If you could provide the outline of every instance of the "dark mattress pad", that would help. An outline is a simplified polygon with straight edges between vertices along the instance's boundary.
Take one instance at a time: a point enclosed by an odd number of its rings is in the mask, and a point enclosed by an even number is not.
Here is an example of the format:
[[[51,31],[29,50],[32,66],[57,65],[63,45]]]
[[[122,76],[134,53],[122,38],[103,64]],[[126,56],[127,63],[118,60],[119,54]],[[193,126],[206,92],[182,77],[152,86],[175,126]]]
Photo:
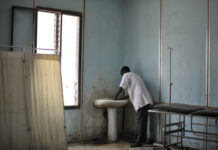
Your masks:
[[[157,104],[152,108],[155,109],[163,110],[165,111],[178,113],[185,114],[189,114],[196,111],[202,110],[203,108],[198,106],[186,104],[174,103],[170,103],[172,104]]]
[[[197,111],[191,113],[191,115],[203,116],[208,117],[218,117],[218,108],[207,108],[209,109],[205,109]]]

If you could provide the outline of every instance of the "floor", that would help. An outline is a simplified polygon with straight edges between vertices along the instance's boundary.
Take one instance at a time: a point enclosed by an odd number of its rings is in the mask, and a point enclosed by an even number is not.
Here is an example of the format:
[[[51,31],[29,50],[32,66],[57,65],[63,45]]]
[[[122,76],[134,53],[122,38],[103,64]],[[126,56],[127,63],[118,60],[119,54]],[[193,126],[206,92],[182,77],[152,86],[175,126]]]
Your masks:
[[[130,144],[127,142],[116,142],[116,143],[100,144],[87,143],[85,144],[69,144],[68,149],[69,150],[153,150],[152,146],[150,145],[143,145],[143,147],[135,148],[130,148]]]

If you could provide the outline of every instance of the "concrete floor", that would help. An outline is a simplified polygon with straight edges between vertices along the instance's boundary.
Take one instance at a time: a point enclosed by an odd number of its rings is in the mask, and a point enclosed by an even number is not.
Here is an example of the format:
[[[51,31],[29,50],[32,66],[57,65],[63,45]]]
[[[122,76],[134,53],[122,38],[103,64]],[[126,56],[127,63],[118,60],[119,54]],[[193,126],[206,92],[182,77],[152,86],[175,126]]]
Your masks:
[[[90,143],[82,144],[78,143],[80,144],[69,144],[68,146],[68,150],[152,150],[154,149],[150,146],[152,145],[143,145],[143,147],[135,148],[130,148],[130,144],[127,142],[115,142],[117,143],[101,144],[96,144]]]

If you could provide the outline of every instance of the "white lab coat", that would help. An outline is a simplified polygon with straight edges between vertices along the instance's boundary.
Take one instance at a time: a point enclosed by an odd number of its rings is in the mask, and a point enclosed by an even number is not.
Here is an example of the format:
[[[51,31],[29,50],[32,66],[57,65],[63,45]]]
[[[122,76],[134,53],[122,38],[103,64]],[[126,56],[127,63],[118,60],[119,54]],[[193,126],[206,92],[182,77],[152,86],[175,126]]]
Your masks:
[[[153,104],[153,102],[151,96],[144,83],[140,76],[132,72],[128,72],[123,75],[120,85],[123,89],[127,90],[129,95],[130,100],[132,103],[134,107],[135,111],[136,111],[140,108],[144,106],[149,104]]]

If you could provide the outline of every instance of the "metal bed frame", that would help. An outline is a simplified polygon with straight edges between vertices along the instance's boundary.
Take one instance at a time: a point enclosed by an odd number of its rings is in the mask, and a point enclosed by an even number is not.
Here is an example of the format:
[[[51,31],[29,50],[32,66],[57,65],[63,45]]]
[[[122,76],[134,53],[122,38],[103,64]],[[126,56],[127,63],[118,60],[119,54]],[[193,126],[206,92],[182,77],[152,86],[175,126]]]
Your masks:
[[[179,146],[179,149],[189,149],[188,147],[184,147],[183,140],[184,138],[189,139],[205,141],[206,143],[209,142],[213,142],[218,143],[218,134],[216,133],[208,132],[208,128],[211,127],[218,129],[218,125],[217,122],[218,116],[216,117],[200,116],[188,114],[183,114],[170,111],[167,111],[159,109],[153,109],[149,110],[149,113],[153,113],[162,114],[164,115],[164,124],[162,130],[162,132],[161,143],[153,143],[154,148],[157,149],[170,149],[170,146]],[[170,123],[172,122],[167,123],[167,115],[171,116],[172,115],[178,115],[179,117],[178,121],[176,122]],[[193,121],[194,117],[206,119],[206,123],[197,123]],[[197,130],[194,129],[194,126],[202,126],[206,128],[206,130],[205,132]],[[190,117],[190,130],[186,129],[186,117]],[[168,143],[166,139],[167,137],[170,139],[171,137],[175,137],[176,138],[176,142],[172,143],[170,142],[171,140],[167,140],[169,141]],[[208,123],[208,119],[210,119],[215,120],[215,124],[210,124]],[[186,136],[185,133],[192,133],[193,136]],[[171,129],[171,127],[174,127],[174,129]],[[176,130],[175,128],[176,126]]]

